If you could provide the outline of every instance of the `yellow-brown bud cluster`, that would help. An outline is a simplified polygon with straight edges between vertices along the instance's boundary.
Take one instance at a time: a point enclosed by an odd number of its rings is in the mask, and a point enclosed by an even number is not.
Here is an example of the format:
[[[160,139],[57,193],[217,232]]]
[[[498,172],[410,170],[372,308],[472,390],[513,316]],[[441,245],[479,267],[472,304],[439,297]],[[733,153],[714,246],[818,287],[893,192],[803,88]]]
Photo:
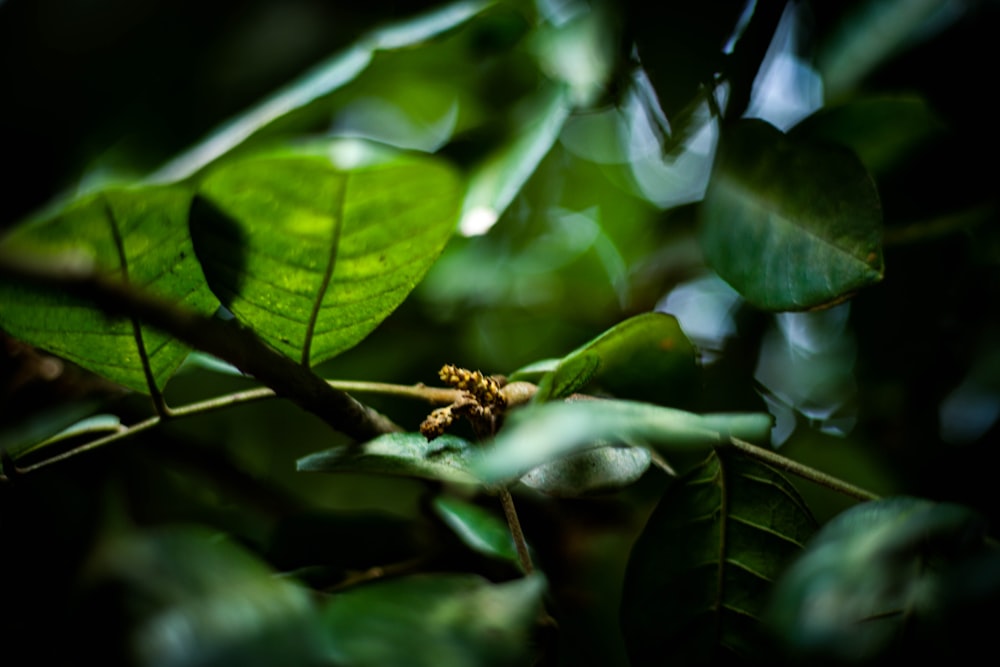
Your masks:
[[[483,407],[492,407],[496,409],[503,409],[505,402],[501,392],[501,385],[495,378],[485,376],[479,371],[472,371],[449,364],[442,367],[439,373],[440,379],[445,383],[455,388],[468,392],[473,395]]]
[[[501,391],[502,385],[496,378],[484,376],[480,371],[472,371],[449,364],[442,367],[438,374],[442,382],[462,391],[462,395],[449,406],[435,410],[425,419],[420,428],[422,434],[429,439],[440,436],[459,417],[466,417],[478,433],[488,433],[493,431],[497,418],[501,416],[506,405],[506,401]]]

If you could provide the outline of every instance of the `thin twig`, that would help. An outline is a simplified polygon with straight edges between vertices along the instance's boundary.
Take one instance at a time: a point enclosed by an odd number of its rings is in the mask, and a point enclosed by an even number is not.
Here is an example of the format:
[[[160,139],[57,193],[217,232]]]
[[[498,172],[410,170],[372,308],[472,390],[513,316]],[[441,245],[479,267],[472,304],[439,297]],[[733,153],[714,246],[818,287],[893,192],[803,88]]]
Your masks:
[[[804,465],[773,452],[736,438],[730,438],[730,444],[742,452],[765,463],[840,493],[862,501],[868,501],[880,499],[877,495],[810,467]]]
[[[534,570],[528,547],[509,488],[501,487],[499,491],[499,495],[507,523],[513,539],[520,565],[526,575],[531,574]]]
[[[382,434],[402,430],[389,419],[328,384],[321,378],[264,343],[249,329],[204,315],[95,272],[72,266],[55,266],[35,258],[2,254],[0,258],[0,277],[26,281],[40,286],[54,288],[92,302],[108,315],[136,318],[171,335],[182,342],[224,360],[320,418],[333,428],[359,441],[369,440]]]

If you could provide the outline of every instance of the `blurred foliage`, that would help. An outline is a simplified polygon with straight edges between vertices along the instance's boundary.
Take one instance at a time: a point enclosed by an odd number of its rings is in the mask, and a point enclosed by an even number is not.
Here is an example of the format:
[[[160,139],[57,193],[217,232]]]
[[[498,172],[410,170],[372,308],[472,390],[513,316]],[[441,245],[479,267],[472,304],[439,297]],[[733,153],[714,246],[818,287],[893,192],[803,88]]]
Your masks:
[[[0,301],[0,442],[9,479],[0,484],[0,566],[6,665],[30,648],[33,663],[72,663],[84,647],[126,664],[531,664],[629,665],[629,658],[667,661],[650,643],[667,626],[679,638],[666,652],[703,662],[744,640],[722,608],[752,596],[752,612],[788,641],[789,660],[878,663],[942,650],[942,636],[976,647],[975,623],[996,614],[998,570],[990,529],[1000,518],[993,479],[1000,435],[1000,391],[996,383],[1000,247],[992,159],[1000,143],[981,75],[1000,10],[988,0],[672,3],[561,0],[443,3],[420,0],[344,4],[316,0],[145,3],[6,0],[0,3],[0,135],[7,163],[0,227],[53,249],[89,242],[101,265],[149,286],[167,270],[203,286],[194,253],[175,242],[164,219],[145,237],[144,197],[187,198],[264,155],[322,155],[344,169],[394,158],[449,164],[467,190],[435,218],[459,227],[415,290],[356,346],[317,367],[325,377],[432,384],[442,363],[553,379],[592,352],[618,370],[597,382],[601,390],[703,413],[750,412],[784,454],[877,492],[923,497],[860,505],[828,523],[782,582],[776,559],[750,583],[718,588],[712,605],[722,631],[706,644],[680,629],[688,621],[710,632],[693,607],[674,606],[661,627],[643,625],[674,592],[737,576],[717,538],[749,511],[752,537],[739,553],[752,556],[771,532],[805,543],[809,513],[824,523],[852,504],[830,491],[752,464],[738,483],[718,482],[725,459],[671,441],[664,450],[684,476],[672,482],[632,448],[673,427],[651,424],[655,415],[698,415],[620,400],[599,411],[527,413],[486,460],[465,431],[413,449],[412,433],[353,449],[321,421],[282,401],[270,400],[172,421],[125,441],[25,475],[14,474],[9,457],[73,445],[150,415],[146,389],[128,331],[58,295],[44,306],[7,284]],[[731,272],[731,258],[781,259],[782,248],[752,241],[782,216],[799,222],[811,251],[855,234],[843,217],[811,218],[819,203],[836,214],[860,209],[843,187],[850,179],[866,188],[860,234],[879,261],[877,273],[829,286],[814,301],[764,302]],[[636,350],[605,345],[627,318],[657,309],[675,316],[681,349],[694,342],[702,365],[668,387],[655,386],[656,353],[631,366]],[[171,377],[184,354],[149,331],[157,385],[173,406],[256,387],[251,379],[189,363]],[[531,469],[514,493],[540,574],[523,580],[498,527],[497,500],[451,477],[517,476]],[[736,222],[755,202],[743,189],[721,201],[712,184],[715,150],[746,125],[769,123],[767,140],[744,156],[741,187],[779,194]],[[858,613],[825,616],[822,628],[803,626],[816,572],[824,573],[822,596]],[[428,406],[388,396],[363,399],[414,432]],[[99,351],[102,368],[73,353],[81,330],[126,347]],[[894,644],[857,619],[887,612],[871,600],[906,610],[885,620],[904,642]],[[212,295],[173,281],[165,295],[211,311]],[[781,309],[826,304],[859,289],[850,301],[824,313],[766,313],[749,304]],[[238,235],[262,232],[265,252],[286,239],[264,217]],[[801,286],[769,282],[758,261],[742,272],[766,291]],[[664,562],[674,577],[655,595],[644,590]],[[804,282],[823,276],[813,255],[797,267]],[[717,519],[682,528],[685,517],[717,512]],[[108,416],[75,432],[59,432],[97,413]],[[301,474],[298,467],[338,468],[338,475]],[[384,178],[373,192],[416,182]],[[408,476],[382,477],[388,459]],[[559,627],[536,622],[543,604]],[[762,511],[803,506],[792,518]],[[699,555],[718,566],[698,571]],[[771,578],[779,582],[766,614]]]

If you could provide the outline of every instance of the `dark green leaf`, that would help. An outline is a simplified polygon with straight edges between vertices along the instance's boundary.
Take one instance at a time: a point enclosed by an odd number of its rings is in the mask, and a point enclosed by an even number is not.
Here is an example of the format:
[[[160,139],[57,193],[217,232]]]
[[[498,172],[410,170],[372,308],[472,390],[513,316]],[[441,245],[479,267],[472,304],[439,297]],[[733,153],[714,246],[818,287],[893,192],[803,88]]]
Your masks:
[[[845,145],[854,151],[868,170],[877,175],[887,173],[911,155],[913,151],[931,139],[944,133],[944,124],[923,99],[910,96],[896,96],[858,99],[842,105],[824,108],[797,125],[789,134],[792,138],[831,142]]]
[[[95,605],[91,631],[96,643],[92,648],[107,657],[115,649],[106,640],[125,627],[125,663],[161,667],[244,665],[263,666],[323,664],[329,648],[307,591],[286,580],[278,579],[265,565],[240,548],[204,530],[189,528],[165,528],[113,540],[100,547],[91,566],[91,589],[88,602]]]
[[[444,435],[429,442],[421,433],[394,433],[381,436],[364,444],[343,446],[315,453],[300,459],[297,463],[297,470],[308,472],[342,472],[396,475],[475,484],[478,480],[472,471],[472,456],[474,451],[468,442],[455,436]]]
[[[678,481],[664,495],[632,551],[626,575],[621,614],[622,629],[633,665],[692,664],[723,664],[734,658],[756,661],[766,657],[766,643],[761,619],[773,582],[814,531],[815,521],[793,486],[776,471],[730,450],[720,450]]]
[[[451,170],[432,158],[418,158],[346,172],[337,170],[326,158],[297,156],[267,156],[227,163],[207,175],[192,213],[191,227],[195,247],[212,289],[240,321],[250,326],[266,341],[289,356],[310,365],[325,361],[358,343],[402,302],[434,261],[450,237],[457,220],[461,186]]]
[[[3,243],[4,252],[37,255],[39,261],[91,263],[101,272],[120,277],[139,288],[202,313],[210,314],[219,306],[205,282],[189,238],[186,222],[191,193],[180,186],[111,190],[79,200],[52,217],[40,219],[19,227]],[[52,290],[30,288],[20,284],[0,283],[0,326],[13,336],[73,361],[106,378],[142,393],[151,392],[143,367],[142,353],[148,356],[152,382],[161,389],[188,353],[188,348],[155,329],[143,325],[136,330],[128,319],[110,319],[91,304]]]
[[[930,649],[936,641],[951,644],[950,631],[959,630],[959,625],[947,620],[972,603],[991,597],[994,605],[1000,594],[995,550],[992,563],[981,559],[988,552],[985,541],[986,522],[980,514],[962,506],[900,496],[855,506],[825,525],[776,587],[769,617],[778,634],[790,652],[798,656],[834,658],[844,662],[870,661],[886,655],[901,639]]]
[[[750,440],[760,440],[767,437],[772,424],[770,415],[760,413],[703,415],[642,403],[612,400],[582,400],[526,406],[513,412],[492,445],[474,460],[474,470],[486,481],[493,482],[512,479],[523,475],[533,468],[602,442],[628,441],[643,442],[665,448],[701,449],[725,442],[729,436]]]
[[[537,574],[503,584],[492,584],[475,575],[432,575],[414,576],[367,585],[335,596],[325,610],[325,618],[334,646],[332,656],[336,664],[352,667],[466,667],[472,665],[496,667],[528,664],[529,633],[539,612],[540,599],[545,587],[544,580]]]
[[[509,528],[501,519],[480,507],[451,496],[436,496],[433,502],[434,510],[441,518],[469,548],[486,555],[517,563],[518,558]]]
[[[701,210],[701,244],[708,263],[752,304],[766,310],[801,310],[831,305],[844,300],[863,287],[880,281],[884,272],[881,245],[881,209],[873,181],[857,157],[848,150],[829,144],[814,144],[793,140],[761,120],[744,120],[724,136],[716,167]]]
[[[650,466],[651,459],[649,451],[644,448],[625,445],[606,445],[572,454],[566,457],[540,465],[522,476],[520,481],[527,486],[552,496],[573,497],[616,490],[636,482]]]
[[[535,402],[564,397],[593,385],[622,398],[632,398],[652,402],[665,403],[689,393],[697,371],[695,350],[673,316],[657,312],[650,312],[625,320],[564,357],[554,370],[539,379]]]

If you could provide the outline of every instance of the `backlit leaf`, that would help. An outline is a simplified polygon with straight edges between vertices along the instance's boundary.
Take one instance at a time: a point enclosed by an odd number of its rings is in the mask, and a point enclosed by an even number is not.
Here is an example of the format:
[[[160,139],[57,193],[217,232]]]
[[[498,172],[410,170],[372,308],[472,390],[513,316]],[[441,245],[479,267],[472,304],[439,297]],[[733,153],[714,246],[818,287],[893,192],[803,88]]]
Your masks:
[[[815,144],[791,139],[761,120],[744,120],[724,136],[716,167],[701,210],[701,243],[707,262],[753,305],[766,310],[802,310],[836,304],[863,287],[880,281],[884,272],[881,245],[881,209],[873,181],[855,154],[833,144]]]
[[[815,521],[793,486],[775,470],[730,450],[719,450],[667,490],[632,550],[625,580],[621,613],[622,628],[632,665],[695,664],[728,664],[734,657],[754,663],[767,657],[767,643],[761,620],[773,582],[815,530]]]
[[[459,181],[450,169],[431,158],[418,158],[343,172],[321,157],[277,155],[226,163],[206,176],[192,212],[191,234],[210,286],[229,310],[272,346],[307,365],[323,362],[358,343],[401,303],[440,253],[456,225],[460,195]]]
[[[186,223],[191,193],[181,186],[110,190],[81,199],[54,216],[36,220],[16,228],[3,242],[4,252],[38,256],[39,262],[89,262],[99,271],[121,279],[158,296],[208,315],[219,305],[208,288],[193,251]],[[144,393],[150,392],[141,357],[142,348],[148,357],[152,383],[161,389],[189,352],[185,346],[153,328],[140,326],[138,334],[129,318],[110,319],[90,303],[58,292],[9,282],[0,284],[0,327],[17,338],[55,353],[126,387]]]

